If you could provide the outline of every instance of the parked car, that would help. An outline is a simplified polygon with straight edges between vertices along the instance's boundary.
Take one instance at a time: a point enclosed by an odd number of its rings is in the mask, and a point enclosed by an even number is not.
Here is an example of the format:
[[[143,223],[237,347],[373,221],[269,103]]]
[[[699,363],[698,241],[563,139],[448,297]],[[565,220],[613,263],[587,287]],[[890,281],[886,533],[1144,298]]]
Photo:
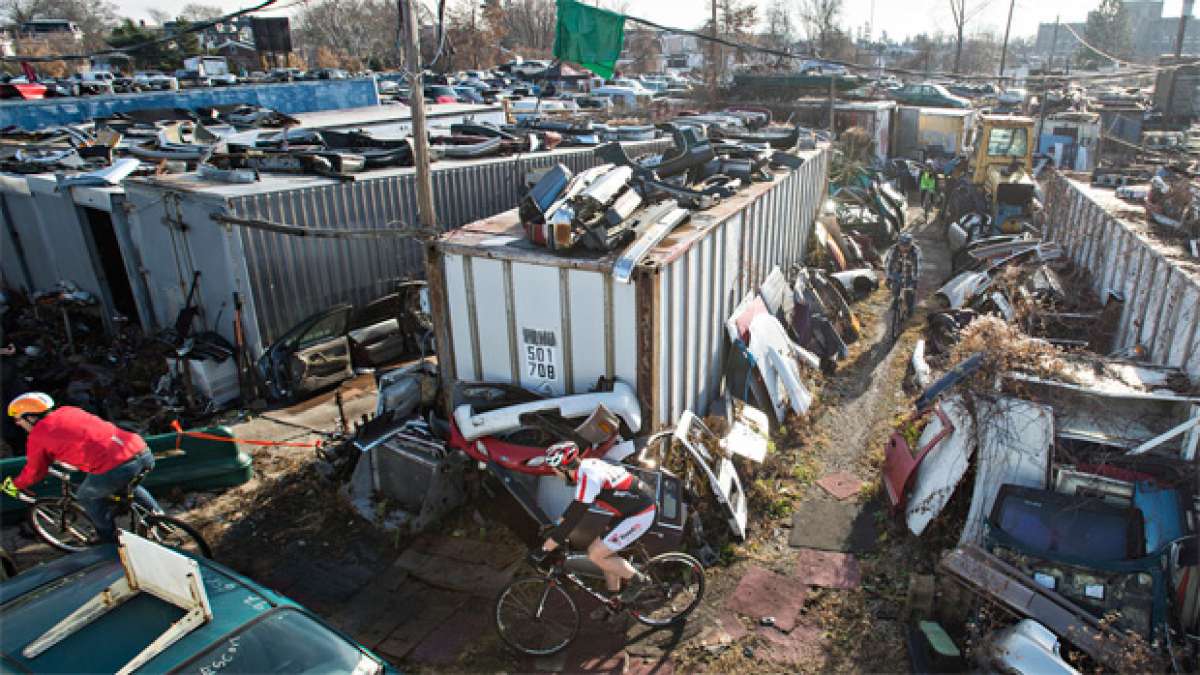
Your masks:
[[[891,93],[891,97],[901,104],[932,107],[967,108],[972,107],[969,100],[952,94],[942,85],[930,83],[909,84]]]
[[[457,86],[453,88],[458,94],[460,100],[467,103],[481,104],[485,103],[485,98],[479,90],[473,87],[467,86]]]
[[[418,355],[432,351],[431,329],[426,308],[428,304],[424,282],[409,282],[401,285],[398,291],[375,300],[360,308],[347,304],[340,304],[306,318],[269,346],[257,365],[258,374],[273,399],[293,399],[353,377],[355,368],[373,368],[395,362],[408,355]]]
[[[349,79],[349,74],[345,70],[334,68],[321,68],[309,73],[312,79],[321,80],[340,80]]]
[[[197,558],[198,569],[212,616],[164,647],[153,650],[138,672],[215,673],[330,672],[376,674],[397,672],[392,666],[293,601],[213,561]],[[0,632],[0,655],[7,671],[39,673],[62,672],[117,672],[170,629],[181,612],[166,601],[143,592],[107,610],[101,619],[87,622],[36,657],[26,657],[23,650],[63,619],[125,575],[122,560],[114,544],[91,548],[32,568],[0,584],[0,608],[6,629]]]
[[[235,85],[239,82],[237,76],[231,73],[222,73],[207,76],[211,86],[230,86]]]
[[[152,90],[176,90],[180,87],[177,79],[159,71],[137,71],[133,77],[134,81],[139,84],[142,88]]]
[[[114,85],[115,77],[112,73],[104,72],[84,72],[71,74],[66,80],[75,96],[113,93],[115,89]]]
[[[271,70],[267,78],[273,82],[289,82],[303,78],[304,72],[298,68],[290,67],[284,68],[276,68]]]
[[[455,88],[447,85],[436,85],[428,85],[424,87],[424,95],[427,102],[442,104],[460,102],[460,97]]]
[[[212,79],[203,75],[197,71],[183,69],[175,70],[174,76],[181,87],[212,87]]]
[[[1022,88],[1009,88],[998,93],[996,97],[999,104],[1009,106],[1021,105],[1025,101],[1027,94],[1026,90]]]

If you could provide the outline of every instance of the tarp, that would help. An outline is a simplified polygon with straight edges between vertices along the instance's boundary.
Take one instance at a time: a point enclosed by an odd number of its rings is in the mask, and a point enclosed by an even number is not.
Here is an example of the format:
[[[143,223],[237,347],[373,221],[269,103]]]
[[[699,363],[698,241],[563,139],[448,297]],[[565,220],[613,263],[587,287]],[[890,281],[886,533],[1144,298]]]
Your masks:
[[[578,64],[605,78],[611,78],[618,58],[623,48],[625,16],[621,14],[582,4],[573,0],[557,0],[557,16],[556,37],[553,54],[558,59]]]

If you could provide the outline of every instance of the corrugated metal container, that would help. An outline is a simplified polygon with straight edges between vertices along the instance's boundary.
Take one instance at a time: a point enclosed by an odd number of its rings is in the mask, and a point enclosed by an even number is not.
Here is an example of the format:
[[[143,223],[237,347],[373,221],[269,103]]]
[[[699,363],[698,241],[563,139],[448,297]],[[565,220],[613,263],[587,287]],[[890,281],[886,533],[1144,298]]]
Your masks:
[[[1183,368],[1193,379],[1200,376],[1200,278],[1190,267],[1177,262],[1171,252],[1147,236],[1145,224],[1123,220],[1111,213],[1129,206],[1116,198],[1114,192],[1069,179],[1056,172],[1047,184],[1046,213],[1050,236],[1064,247],[1073,262],[1092,273],[1093,289],[1100,295],[1109,289],[1121,292],[1126,299],[1114,343],[1119,350],[1141,345],[1153,363]]]
[[[859,127],[865,129],[875,141],[875,156],[884,162],[892,156],[892,139],[893,119],[897,106],[895,101],[839,101],[834,103],[834,131],[839,134],[852,127]],[[828,99],[801,99],[783,110],[795,115],[793,121],[818,128],[828,128]]]
[[[194,270],[202,272],[199,287],[201,322],[231,339],[232,293],[238,291],[243,299],[247,343],[255,356],[304,318],[340,302],[365,303],[392,291],[399,280],[422,277],[425,269],[421,244],[405,234],[368,239],[303,237],[224,223],[212,217],[226,215],[310,228],[397,231],[417,223],[413,168],[372,171],[341,180],[315,176],[262,175],[260,183],[234,185],[204,181],[194,174],[130,180],[125,183],[130,216],[154,298],[153,309],[158,325],[168,324],[182,308]],[[576,149],[464,162],[438,162],[433,167],[434,200],[439,223],[446,230],[513,207],[519,202],[527,172],[561,162],[578,171],[598,162],[592,149]],[[671,145],[669,139],[627,145],[629,153],[660,152]]]
[[[600,377],[616,378],[636,386],[649,426],[673,423],[684,409],[703,411],[719,392],[727,346],[724,322],[737,303],[776,266],[785,267],[803,259],[813,222],[826,191],[829,157],[828,148],[802,153],[806,162],[794,172],[779,172],[773,182],[755,184],[716,207],[696,214],[648,254],[629,283],[616,282],[611,273],[617,255],[563,257],[527,243],[514,210],[468,225],[442,236],[430,249],[428,269],[442,375],[447,381],[478,380],[513,383],[549,394],[562,395],[589,391]]]

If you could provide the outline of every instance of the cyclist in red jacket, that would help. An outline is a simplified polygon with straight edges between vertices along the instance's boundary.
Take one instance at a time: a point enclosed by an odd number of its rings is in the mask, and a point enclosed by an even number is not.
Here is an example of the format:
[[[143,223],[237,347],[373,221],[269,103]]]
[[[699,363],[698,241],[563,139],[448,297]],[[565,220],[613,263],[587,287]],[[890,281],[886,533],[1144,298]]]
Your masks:
[[[10,402],[7,412],[28,434],[26,445],[26,465],[16,479],[6,477],[0,489],[12,497],[41,481],[53,462],[61,462],[89,474],[76,491],[76,497],[95,525],[99,539],[108,543],[116,540],[111,496],[125,489],[136,476],[153,468],[154,458],[144,440],[137,434],[123,430],[111,423],[76,407],[66,406],[55,409],[54,399],[43,393],[34,392],[21,395]],[[139,486],[133,493],[138,502],[155,512],[161,512],[159,505],[144,487]]]
[[[589,559],[604,572],[608,590],[615,595],[620,589],[622,580],[631,581],[619,600],[628,603],[637,595],[649,580],[616,553],[638,539],[653,525],[656,515],[656,505],[652,492],[636,477],[622,467],[596,458],[580,459],[580,449],[570,441],[552,445],[546,452],[546,465],[568,484],[575,487],[574,498],[557,525],[549,534],[542,547],[542,558],[566,542],[571,532],[593,504],[611,513],[612,517],[606,532],[591,543],[587,550]]]

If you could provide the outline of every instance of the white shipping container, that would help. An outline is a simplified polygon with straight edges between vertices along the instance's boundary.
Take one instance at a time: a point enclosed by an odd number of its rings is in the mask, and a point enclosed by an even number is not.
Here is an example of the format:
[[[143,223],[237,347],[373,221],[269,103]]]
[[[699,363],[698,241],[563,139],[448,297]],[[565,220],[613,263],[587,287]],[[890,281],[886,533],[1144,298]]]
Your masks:
[[[645,257],[628,284],[615,280],[611,271],[618,254],[563,256],[535,246],[526,240],[515,209],[444,234],[427,252],[428,274],[439,356],[445,381],[482,381],[513,383],[553,396],[590,391],[599,377],[616,378],[636,387],[648,427],[672,424],[685,409],[704,411],[719,394],[727,345],[723,324],[733,307],[776,266],[785,267],[802,260],[813,222],[826,191],[829,153],[826,148],[801,153],[806,162],[794,171],[779,171],[772,182],[754,184],[712,209],[696,213]]]

